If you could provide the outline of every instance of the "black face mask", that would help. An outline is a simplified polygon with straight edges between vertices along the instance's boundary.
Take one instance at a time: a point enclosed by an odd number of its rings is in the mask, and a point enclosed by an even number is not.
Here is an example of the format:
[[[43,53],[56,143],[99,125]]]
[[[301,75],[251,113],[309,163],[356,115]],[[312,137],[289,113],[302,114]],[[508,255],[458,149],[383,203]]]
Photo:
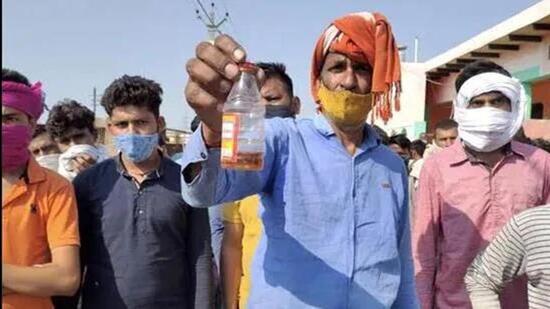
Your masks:
[[[265,118],[271,118],[278,117],[285,118],[294,117],[294,113],[292,112],[288,106],[276,105],[267,105],[265,106],[266,110]]]

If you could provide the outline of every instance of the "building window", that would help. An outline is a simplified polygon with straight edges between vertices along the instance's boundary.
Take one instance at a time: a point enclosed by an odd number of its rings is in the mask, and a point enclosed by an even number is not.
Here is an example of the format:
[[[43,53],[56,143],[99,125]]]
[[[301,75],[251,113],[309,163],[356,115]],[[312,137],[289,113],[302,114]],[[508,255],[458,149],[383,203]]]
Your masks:
[[[544,107],[543,103],[533,103],[531,109],[531,119],[543,119],[544,111]]]

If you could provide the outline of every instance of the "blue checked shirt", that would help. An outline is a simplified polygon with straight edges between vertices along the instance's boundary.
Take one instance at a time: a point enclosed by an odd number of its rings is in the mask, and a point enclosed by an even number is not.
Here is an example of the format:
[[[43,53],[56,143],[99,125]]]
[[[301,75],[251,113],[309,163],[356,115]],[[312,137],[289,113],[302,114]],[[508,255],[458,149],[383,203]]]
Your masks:
[[[248,307],[257,308],[417,308],[410,244],[407,192],[407,178],[404,164],[400,158],[381,144],[374,130],[365,125],[365,139],[353,156],[347,152],[324,117],[319,114],[314,120],[274,119],[266,120],[266,150],[263,170],[259,172],[246,172],[221,169],[219,161],[220,149],[206,149],[199,128],[186,147],[181,161],[183,170],[191,163],[199,162],[202,166],[200,174],[189,182],[182,181],[182,196],[191,206],[202,207],[237,200],[259,192],[261,199],[259,212],[264,228],[251,265],[251,284]]]

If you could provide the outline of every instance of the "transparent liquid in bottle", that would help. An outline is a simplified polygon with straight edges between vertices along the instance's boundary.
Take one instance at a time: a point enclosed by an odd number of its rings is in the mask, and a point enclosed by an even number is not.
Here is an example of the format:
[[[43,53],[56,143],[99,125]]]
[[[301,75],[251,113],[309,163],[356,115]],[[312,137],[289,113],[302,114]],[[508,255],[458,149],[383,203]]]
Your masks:
[[[262,103],[256,77],[257,67],[250,63],[245,63],[240,65],[241,75],[231,90],[224,107],[222,131],[221,160],[221,166],[227,169],[231,169],[257,171],[263,169],[264,154],[265,150],[264,133],[264,127],[265,107]]]

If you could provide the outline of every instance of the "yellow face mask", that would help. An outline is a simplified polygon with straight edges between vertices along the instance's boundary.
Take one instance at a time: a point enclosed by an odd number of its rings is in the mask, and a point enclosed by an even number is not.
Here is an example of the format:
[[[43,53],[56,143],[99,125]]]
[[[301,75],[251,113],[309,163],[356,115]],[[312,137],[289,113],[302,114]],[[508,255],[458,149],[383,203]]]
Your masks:
[[[356,129],[364,124],[372,107],[372,95],[371,93],[363,95],[354,93],[348,90],[338,91],[331,91],[321,84],[318,92],[318,96],[321,103],[323,114],[329,118],[338,128],[343,130]]]

